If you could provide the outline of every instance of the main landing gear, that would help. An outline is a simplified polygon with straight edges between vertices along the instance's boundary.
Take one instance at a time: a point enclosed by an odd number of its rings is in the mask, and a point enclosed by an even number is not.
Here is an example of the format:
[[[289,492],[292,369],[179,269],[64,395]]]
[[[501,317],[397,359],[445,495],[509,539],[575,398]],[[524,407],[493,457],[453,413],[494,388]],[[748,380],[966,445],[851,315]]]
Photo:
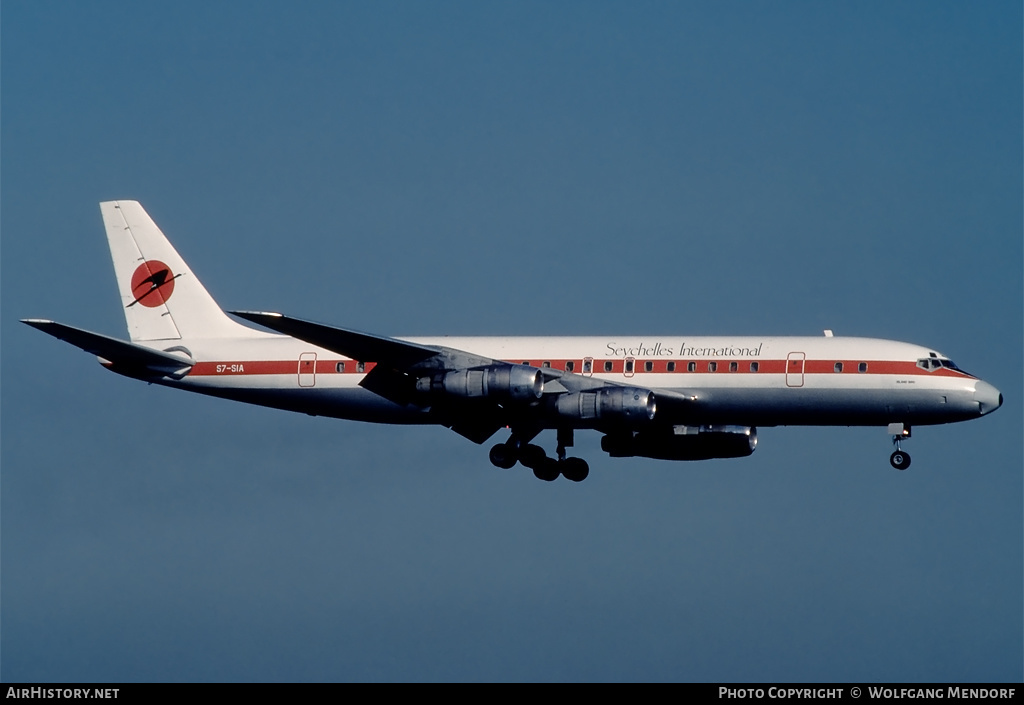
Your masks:
[[[911,459],[910,455],[901,449],[901,441],[912,436],[910,426],[900,423],[889,424],[888,430],[893,437],[893,443],[897,449],[890,455],[890,463],[894,468],[902,471],[910,467],[911,463]]]
[[[489,453],[490,462],[499,468],[510,469],[518,462],[532,470],[537,478],[548,482],[553,481],[560,475],[573,482],[581,482],[589,476],[589,467],[586,461],[580,458],[566,456],[566,447],[573,445],[573,429],[559,429],[558,434],[557,459],[548,457],[541,446],[528,443],[529,439],[514,432],[506,443],[501,443],[492,447]]]

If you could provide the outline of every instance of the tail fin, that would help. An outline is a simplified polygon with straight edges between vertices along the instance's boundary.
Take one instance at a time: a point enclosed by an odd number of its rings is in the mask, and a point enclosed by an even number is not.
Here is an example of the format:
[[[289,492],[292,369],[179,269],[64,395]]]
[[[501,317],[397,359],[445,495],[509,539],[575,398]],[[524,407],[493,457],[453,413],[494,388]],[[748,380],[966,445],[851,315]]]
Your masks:
[[[216,303],[139,203],[135,201],[108,201],[100,205],[131,341],[140,341],[251,336],[258,333],[230,319]]]

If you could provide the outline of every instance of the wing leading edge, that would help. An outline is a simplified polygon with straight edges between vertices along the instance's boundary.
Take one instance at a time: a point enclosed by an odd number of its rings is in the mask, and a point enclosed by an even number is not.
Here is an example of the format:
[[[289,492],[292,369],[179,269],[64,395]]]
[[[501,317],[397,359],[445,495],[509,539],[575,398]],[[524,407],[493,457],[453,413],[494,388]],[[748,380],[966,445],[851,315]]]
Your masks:
[[[441,349],[416,344],[391,338],[324,325],[271,312],[231,311],[232,314],[280,333],[291,336],[355,360],[376,362],[396,367],[408,367],[437,356]]]

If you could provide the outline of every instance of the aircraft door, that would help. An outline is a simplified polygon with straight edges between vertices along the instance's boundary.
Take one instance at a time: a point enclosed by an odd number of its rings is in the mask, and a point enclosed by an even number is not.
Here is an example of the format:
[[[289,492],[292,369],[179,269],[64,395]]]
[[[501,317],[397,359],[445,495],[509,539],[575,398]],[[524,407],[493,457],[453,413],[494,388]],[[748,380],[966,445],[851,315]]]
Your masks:
[[[315,375],[316,353],[312,352],[300,353],[298,368],[298,385],[301,387],[311,387],[315,386]]]
[[[790,352],[787,358],[786,369],[786,385],[789,387],[802,387],[804,383],[804,371],[806,354],[802,352]]]

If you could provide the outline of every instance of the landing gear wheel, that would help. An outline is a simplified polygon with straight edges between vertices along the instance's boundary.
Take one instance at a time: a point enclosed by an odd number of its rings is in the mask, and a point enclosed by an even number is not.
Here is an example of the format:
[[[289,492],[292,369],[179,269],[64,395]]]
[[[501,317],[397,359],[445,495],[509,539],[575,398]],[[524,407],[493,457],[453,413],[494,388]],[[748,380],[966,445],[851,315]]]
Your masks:
[[[516,463],[518,459],[514,448],[506,443],[500,443],[492,447],[489,453],[490,462],[496,466],[503,469],[511,469]]]
[[[586,479],[589,474],[589,467],[585,460],[579,458],[571,457],[561,462],[561,474],[567,479],[574,482],[580,482]]]
[[[522,446],[519,450],[519,455],[518,459],[525,467],[536,470],[542,466],[548,459],[542,447],[532,444]]]
[[[906,470],[911,464],[911,458],[909,454],[900,450],[897,450],[890,455],[890,462],[893,467],[899,470]]]
[[[556,480],[560,473],[558,462],[550,458],[546,458],[539,464],[533,468],[533,473],[538,479],[550,482]]]

